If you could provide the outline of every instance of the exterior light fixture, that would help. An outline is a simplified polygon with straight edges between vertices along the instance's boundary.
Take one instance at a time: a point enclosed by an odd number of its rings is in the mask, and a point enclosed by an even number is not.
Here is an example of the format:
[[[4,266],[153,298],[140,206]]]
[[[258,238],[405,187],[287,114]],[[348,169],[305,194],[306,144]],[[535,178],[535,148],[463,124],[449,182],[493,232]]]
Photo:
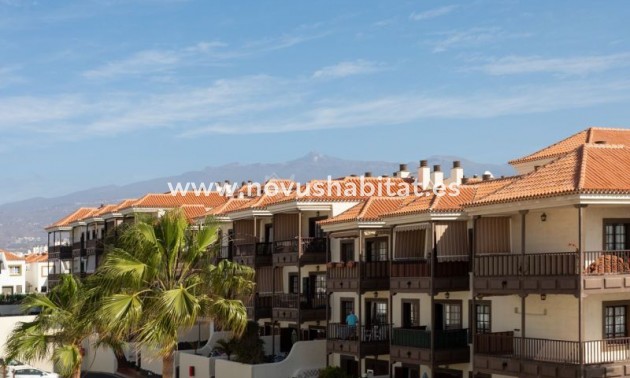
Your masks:
[[[378,293],[376,290],[374,293],[374,297],[377,298],[378,298]]]
[[[547,218],[547,214],[546,213],[542,213],[540,217],[541,221],[542,222],[546,222]]]
[[[541,294],[540,298],[541,298],[542,301],[545,301],[546,299],[546,294]]]
[[[450,293],[448,292],[445,293],[445,298],[448,299],[450,298]]]

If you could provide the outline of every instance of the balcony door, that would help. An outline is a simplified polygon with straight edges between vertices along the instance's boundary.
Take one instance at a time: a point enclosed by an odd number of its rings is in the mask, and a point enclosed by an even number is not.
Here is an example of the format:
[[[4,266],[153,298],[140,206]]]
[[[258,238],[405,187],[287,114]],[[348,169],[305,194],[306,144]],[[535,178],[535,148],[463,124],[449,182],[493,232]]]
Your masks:
[[[356,261],[355,254],[355,250],[354,246],[355,246],[354,240],[342,240],[340,243],[340,261],[346,262],[349,261]]]
[[[366,307],[365,322],[362,323],[368,325],[380,325],[388,323],[388,303],[386,299],[370,299],[366,301]]]
[[[388,261],[388,242],[387,238],[375,238],[366,240],[366,262],[384,261]]]
[[[273,242],[273,224],[265,224],[264,235],[264,241],[268,243]]]
[[[406,365],[404,363],[402,367],[395,367],[394,370],[395,374],[395,378],[420,378],[420,373],[419,366],[417,365]]]
[[[461,329],[462,327],[462,301],[452,300],[450,301],[436,301],[434,309],[435,319],[434,329],[440,331],[438,330]]]
[[[401,303],[402,311],[402,317],[401,321],[402,327],[407,329],[419,326],[419,300],[403,299]]]
[[[316,238],[322,238],[326,236],[320,225],[316,222],[327,219],[327,217],[325,216],[320,216],[318,217],[313,217],[309,218],[309,237]]]
[[[355,359],[354,357],[350,356],[341,355],[340,360],[340,368],[345,372],[347,376],[352,377],[358,377],[359,375],[359,368],[358,363]]]

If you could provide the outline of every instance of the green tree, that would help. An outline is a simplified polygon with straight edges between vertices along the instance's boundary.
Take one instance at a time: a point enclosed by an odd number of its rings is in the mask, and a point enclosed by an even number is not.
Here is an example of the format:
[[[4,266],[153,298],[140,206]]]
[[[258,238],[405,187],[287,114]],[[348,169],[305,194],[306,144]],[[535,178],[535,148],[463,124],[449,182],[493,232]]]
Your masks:
[[[230,340],[221,339],[217,341],[214,349],[219,352],[227,355],[228,360],[231,360],[231,356],[234,352],[235,343],[235,339],[231,338]]]
[[[241,337],[234,340],[234,352],[236,355],[236,361],[239,362],[249,364],[258,364],[264,362],[264,342],[259,335],[259,327],[257,323],[249,321],[246,329]]]
[[[210,221],[208,226],[191,227],[182,211],[174,209],[158,219],[139,219],[123,231],[115,246],[108,249],[95,278],[101,294],[99,317],[110,325],[107,330],[122,340],[126,339],[157,350],[163,362],[162,377],[169,378],[173,377],[174,353],[177,348],[179,328],[191,327],[200,319],[208,317],[238,335],[242,334],[247,325],[247,314],[242,300],[251,296],[254,286],[252,269],[226,260],[215,264],[218,248],[218,228]]]
[[[60,374],[65,377],[80,378],[83,355],[82,342],[87,338],[95,333],[99,334],[99,327],[89,309],[90,290],[72,275],[62,275],[59,284],[52,289],[48,296],[41,294],[27,295],[22,304],[25,312],[40,311],[33,321],[19,323],[9,336],[6,346],[7,360],[17,359],[29,362],[52,357],[53,362]],[[105,337],[106,333],[100,332],[101,338],[97,344],[103,343],[112,346],[116,352],[120,345]]]

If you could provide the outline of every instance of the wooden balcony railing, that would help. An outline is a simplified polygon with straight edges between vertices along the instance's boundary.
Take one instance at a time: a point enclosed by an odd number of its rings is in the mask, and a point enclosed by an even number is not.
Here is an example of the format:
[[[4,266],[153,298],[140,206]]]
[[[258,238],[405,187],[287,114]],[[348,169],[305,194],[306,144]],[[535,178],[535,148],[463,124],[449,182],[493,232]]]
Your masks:
[[[328,278],[333,279],[358,279],[360,269],[361,278],[366,280],[371,279],[378,279],[389,278],[389,261],[376,261],[372,262],[358,262],[336,263],[329,263],[329,266],[327,270]]]
[[[475,257],[474,275],[477,277],[495,277],[518,276],[522,274],[526,276],[569,276],[579,274],[579,257],[577,253],[573,252],[561,252],[557,253],[539,253],[520,255],[522,254],[505,254],[479,255]]]
[[[302,239],[302,250],[304,254],[308,254],[313,253],[317,254],[321,253],[325,254],[327,249],[327,242],[326,238],[306,237]]]
[[[52,259],[71,259],[72,257],[72,249],[73,247],[69,245],[55,245],[53,246],[49,246],[49,258]]]
[[[327,336],[329,340],[350,340],[359,341],[362,343],[389,343],[390,337],[390,325],[388,324],[371,325],[367,326],[366,325],[348,326],[347,324],[335,323],[329,323]]]
[[[298,308],[298,304],[301,309],[324,309],[326,306],[326,293],[319,293],[312,295],[300,294],[302,295],[294,294],[278,293],[280,294],[274,294],[273,299],[273,308]]]
[[[235,256],[254,256],[256,253],[256,244],[254,243],[248,243],[250,244],[235,245],[234,247],[234,251],[233,251]]]
[[[623,338],[588,341],[581,343],[574,341],[514,337],[512,332],[480,334],[475,336],[475,354],[493,355],[516,358],[522,358],[527,360],[536,361],[569,364],[576,365],[580,363],[580,352],[584,357],[584,364],[599,364],[626,361],[630,361],[630,338]]]
[[[260,243],[256,243],[256,255],[261,256],[269,256],[272,254],[273,248],[273,243],[271,242],[258,242]]]
[[[298,242],[297,238],[289,240],[275,241],[274,244],[274,253],[297,253],[298,251]]]
[[[392,262],[392,277],[431,277],[431,266],[429,260],[398,260]],[[446,261],[436,263],[435,270],[435,277],[467,276],[469,269],[469,261]]]
[[[254,319],[266,318],[270,318],[272,310],[273,298],[271,294],[263,294],[259,295],[255,295],[248,300],[244,302],[248,313],[248,317]]]
[[[425,349],[431,349],[431,332],[423,329],[416,329],[394,328],[392,332],[392,345],[416,348]],[[468,344],[468,329],[455,329],[453,330],[448,330],[436,331],[435,340],[435,349],[465,348]]]

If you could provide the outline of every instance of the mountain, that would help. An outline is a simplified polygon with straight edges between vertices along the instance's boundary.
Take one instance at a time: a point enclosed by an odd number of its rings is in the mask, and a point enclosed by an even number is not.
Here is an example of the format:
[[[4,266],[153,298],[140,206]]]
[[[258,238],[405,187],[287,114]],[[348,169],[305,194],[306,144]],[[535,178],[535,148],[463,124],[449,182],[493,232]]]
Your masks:
[[[16,251],[26,251],[34,246],[48,243],[43,228],[80,206],[96,206],[106,203],[113,203],[128,198],[136,198],[150,192],[169,192],[168,182],[174,185],[180,181],[183,185],[190,182],[207,184],[225,180],[236,182],[251,180],[255,182],[261,182],[270,177],[291,178],[299,182],[305,182],[314,178],[339,177],[351,174],[359,175],[369,171],[376,175],[391,174],[399,168],[397,163],[377,161],[359,161],[347,160],[314,153],[310,153],[300,158],[282,163],[264,163],[246,164],[232,163],[220,166],[210,166],[198,171],[191,171],[175,176],[158,178],[122,186],[113,185],[89,189],[54,198],[36,198],[0,205],[0,248]],[[433,156],[428,159],[431,165],[438,164],[442,166],[446,176],[454,160],[460,160],[467,176],[480,175],[488,169],[496,176],[515,174],[510,165],[483,164],[457,157],[445,156]],[[418,162],[408,163],[409,169],[415,177]]]

